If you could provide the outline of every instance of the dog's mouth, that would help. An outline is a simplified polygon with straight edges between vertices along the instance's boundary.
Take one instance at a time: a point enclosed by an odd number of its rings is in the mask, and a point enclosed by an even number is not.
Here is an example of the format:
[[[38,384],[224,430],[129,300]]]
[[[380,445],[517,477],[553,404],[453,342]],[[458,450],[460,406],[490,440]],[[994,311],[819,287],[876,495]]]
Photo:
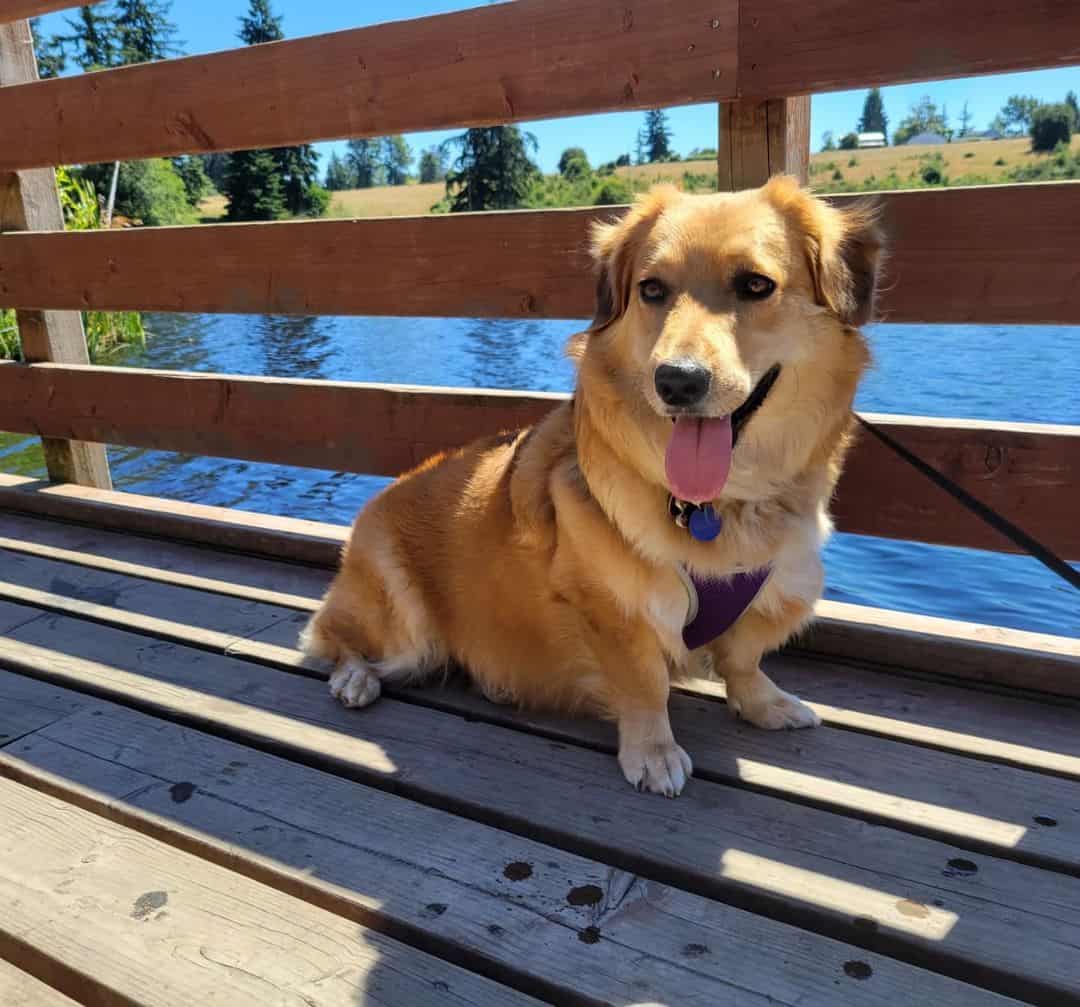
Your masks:
[[[674,427],[665,455],[665,470],[670,490],[677,499],[697,503],[703,503],[715,499],[724,487],[729,475],[734,447],[741,432],[766,399],[780,373],[780,364],[775,364],[765,372],[745,401],[734,412],[722,417],[705,417],[686,415],[672,417]]]

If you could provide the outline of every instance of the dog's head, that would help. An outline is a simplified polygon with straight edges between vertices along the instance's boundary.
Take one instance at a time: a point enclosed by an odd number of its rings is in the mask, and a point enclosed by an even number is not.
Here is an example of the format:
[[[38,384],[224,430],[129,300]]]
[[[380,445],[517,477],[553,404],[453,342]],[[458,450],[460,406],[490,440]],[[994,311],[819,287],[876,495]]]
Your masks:
[[[871,316],[881,241],[875,214],[866,206],[840,210],[802,190],[794,180],[778,176],[760,189],[727,195],[687,196],[668,186],[656,189],[640,199],[620,221],[595,227],[593,250],[598,269],[597,314],[579,347],[584,382],[590,372],[614,394],[660,459],[636,459],[643,468],[662,469],[667,486],[678,497],[699,502],[718,498],[730,478],[746,486],[753,464],[770,463],[788,469],[806,460],[812,447],[808,427],[821,426],[832,413],[845,414],[868,354],[856,328]]]

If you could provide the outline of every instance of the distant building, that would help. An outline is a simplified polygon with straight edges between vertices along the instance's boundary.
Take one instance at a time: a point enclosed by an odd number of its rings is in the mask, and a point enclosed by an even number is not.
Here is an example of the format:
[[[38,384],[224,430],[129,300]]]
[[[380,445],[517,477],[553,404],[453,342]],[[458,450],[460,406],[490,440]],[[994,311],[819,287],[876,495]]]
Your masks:
[[[937,145],[947,143],[946,138],[940,134],[928,132],[925,132],[914,135],[906,141],[906,145],[920,146],[925,145]]]
[[[990,130],[972,132],[958,138],[966,142],[979,141],[991,141],[1004,139],[1004,135],[995,130],[989,129]]]
[[[886,147],[886,139],[884,133],[880,132],[867,132],[857,134],[857,148],[861,149]]]

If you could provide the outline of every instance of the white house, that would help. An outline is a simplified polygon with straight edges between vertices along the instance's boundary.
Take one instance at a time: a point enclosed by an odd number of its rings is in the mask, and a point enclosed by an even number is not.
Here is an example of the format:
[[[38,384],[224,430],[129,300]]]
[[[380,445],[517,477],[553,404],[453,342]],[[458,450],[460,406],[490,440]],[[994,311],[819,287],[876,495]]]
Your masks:
[[[857,134],[857,148],[860,149],[886,147],[886,139],[884,133],[880,132],[867,132]]]

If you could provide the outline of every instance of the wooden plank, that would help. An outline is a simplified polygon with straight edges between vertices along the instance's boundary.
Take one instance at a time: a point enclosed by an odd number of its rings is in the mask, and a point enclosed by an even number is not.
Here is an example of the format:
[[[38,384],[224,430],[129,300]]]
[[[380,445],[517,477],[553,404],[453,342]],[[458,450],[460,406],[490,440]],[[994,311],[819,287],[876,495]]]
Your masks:
[[[1080,709],[1074,704],[1054,705],[964,689],[941,683],[854,668],[822,660],[810,660],[788,655],[767,659],[766,670],[787,689],[806,699],[826,724],[1029,769],[1035,769],[1080,780]],[[693,681],[685,686],[689,692],[717,696],[725,695],[722,682]]]
[[[283,146],[324,139],[368,136],[682,104],[735,96],[736,0],[689,0],[629,8],[604,0],[523,0],[237,50],[60,79],[0,94],[0,131],[26,140],[0,152],[0,170],[58,163],[81,163],[207,151]]]
[[[99,0],[91,0],[85,4],[76,3],[75,0],[6,0],[0,11],[0,21],[11,22],[34,17],[50,12],[67,9],[76,6],[91,6]]]
[[[718,146],[718,190],[733,191],[760,186],[775,174],[784,173],[792,175],[805,185],[808,181],[810,109],[809,95],[792,98],[762,99],[748,98],[719,105]]]
[[[160,449],[382,475],[397,475],[434,453],[535,422],[567,397],[563,395],[351,383],[55,365],[23,365],[0,362],[0,429]],[[1044,543],[1067,559],[1080,558],[1080,527],[1057,501],[1080,496],[1080,426],[1003,423],[867,414],[881,429],[945,473],[985,503],[1034,530]],[[852,451],[836,495],[833,511],[837,527],[844,531],[1014,552],[1018,547],[972,515],[945,492],[908,467],[874,438],[862,435]],[[297,414],[308,420],[299,428],[288,419]]]
[[[23,556],[0,549],[0,599],[49,611],[60,611],[83,618],[126,626],[134,631],[163,638],[178,638],[195,645],[225,652],[235,641],[272,628],[277,622],[288,621],[293,627],[293,643],[307,614],[258,601],[223,598],[215,594],[130,577],[37,557]]]
[[[1080,61],[1080,8],[1070,0],[1041,0],[1033,7],[1010,0],[910,0],[854,5],[844,0],[816,0],[812,5],[794,0],[745,0],[740,4],[738,80],[740,94],[771,97],[1013,71],[1038,66],[1064,66]]]
[[[967,0],[942,6],[932,0],[878,3],[865,10],[837,0],[812,4],[686,0],[631,9],[605,1],[525,0],[506,4],[238,50],[52,81],[0,97],[0,123],[5,134],[25,136],[27,142],[2,151],[0,169],[291,144],[352,136],[367,136],[750,97],[766,98],[898,82],[1063,65],[1080,60],[1080,16],[1071,0],[1041,0],[1036,14],[1014,0]]]
[[[1057,636],[823,600],[817,604],[815,623],[791,645],[791,650],[838,659],[914,671],[948,679],[961,679],[982,685],[1014,688],[1080,698],[1080,632],[1066,625],[1063,630],[1073,636]]]
[[[141,495],[66,485],[51,485],[24,478],[0,473],[0,506],[21,512],[90,523],[96,527],[212,544],[218,548],[281,558],[328,568],[335,567],[348,531],[347,527],[293,518],[285,518],[229,508],[221,508]]]
[[[592,317],[594,291],[585,251],[590,223],[624,211],[618,207],[403,218],[133,229],[65,234],[0,235],[0,275],[5,299],[15,307],[308,314],[391,314],[482,317]],[[1080,228],[1080,183],[1063,182],[880,194],[890,250],[877,307],[886,321],[1080,324],[1080,293],[1072,281],[1078,257],[1074,236]],[[860,197],[836,196],[830,199],[841,207]]]
[[[30,975],[16,968],[0,958],[0,1007],[78,1007],[76,1002]]]
[[[215,550],[29,518],[0,512],[0,549],[129,576],[308,612],[315,611],[332,578],[329,572],[289,564],[223,553]]]
[[[528,1004],[536,1001],[306,903],[52,797],[1,779],[0,884],[6,908],[0,927],[6,956],[53,964],[49,980],[62,990],[101,1003],[137,1003],[141,1005],[308,1003],[352,1005],[360,994],[365,1004]]]
[[[54,171],[50,168],[10,173],[0,172],[0,232],[63,231],[64,222],[57,191]],[[16,312],[23,357],[29,361],[52,361],[85,365],[89,359],[79,307],[72,311],[24,310]],[[53,480],[107,488],[112,487],[104,445],[69,442],[46,438],[43,443],[47,471]],[[0,23],[0,86],[37,80],[37,69],[30,29],[26,20],[8,24]],[[0,267],[0,294],[6,294],[2,267]],[[21,307],[12,303],[4,306]]]
[[[609,755],[385,699],[358,718],[314,692],[310,682],[280,673],[256,673],[248,666],[160,645],[146,649],[116,631],[84,626],[74,635],[57,621],[48,647],[13,641],[4,644],[4,660],[14,667],[30,661],[48,677],[107,694],[130,706],[212,731],[312,766],[605,862],[649,881],[669,884],[855,943],[1008,993],[1039,994],[1039,1002],[1053,1003],[1051,990],[1074,989],[1080,981],[1073,957],[1063,952],[1080,920],[1080,881],[889,829],[868,829],[866,823],[750,791],[697,779],[677,802],[650,801],[627,788]],[[221,771],[219,761],[211,768],[220,786],[235,789],[234,774]],[[1016,926],[1024,929],[1025,941],[1015,941]]]
[[[101,704],[91,698],[68,690],[60,689],[14,675],[0,672],[0,748],[11,744],[23,736],[69,716],[83,709]],[[0,604],[0,631],[2,631],[4,617],[11,614],[12,606]],[[21,609],[15,625],[28,622],[26,609]]]
[[[39,734],[22,742],[0,766],[0,773],[83,804],[106,816],[362,922],[371,916],[384,928],[425,933],[426,939],[452,943],[460,956],[482,954],[498,966],[527,971],[533,982],[565,991],[555,1002],[677,1003],[699,996],[709,1003],[786,1002],[797,993],[808,1003],[844,1004],[867,994],[853,984],[835,981],[855,950],[562,851],[212,737],[115,707],[98,718],[73,718],[52,736]],[[872,974],[905,976],[905,966],[874,956]],[[141,773],[145,785],[128,793],[115,770]],[[440,836],[439,868],[433,869],[431,835]],[[601,892],[599,900],[568,895]],[[872,1003],[886,995],[875,987]]]

